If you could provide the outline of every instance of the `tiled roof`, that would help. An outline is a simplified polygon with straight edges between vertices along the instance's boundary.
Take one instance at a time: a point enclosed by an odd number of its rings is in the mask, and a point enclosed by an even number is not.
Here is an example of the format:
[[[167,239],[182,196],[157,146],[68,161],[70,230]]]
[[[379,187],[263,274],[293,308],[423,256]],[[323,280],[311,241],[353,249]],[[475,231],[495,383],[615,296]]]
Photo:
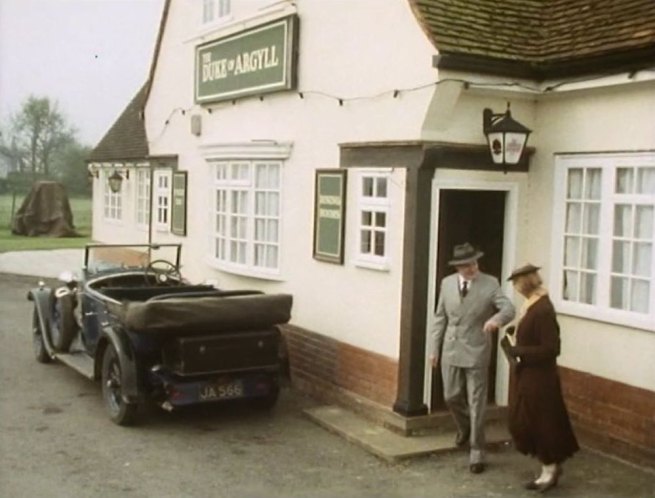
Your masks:
[[[145,105],[148,84],[146,83],[139,91],[90,154],[87,160],[100,162],[105,161],[131,160],[147,158],[149,152],[143,116],[143,112]]]
[[[612,55],[655,49],[655,0],[409,0],[423,28],[441,53],[478,57],[539,65],[555,64],[573,60],[592,59]]]

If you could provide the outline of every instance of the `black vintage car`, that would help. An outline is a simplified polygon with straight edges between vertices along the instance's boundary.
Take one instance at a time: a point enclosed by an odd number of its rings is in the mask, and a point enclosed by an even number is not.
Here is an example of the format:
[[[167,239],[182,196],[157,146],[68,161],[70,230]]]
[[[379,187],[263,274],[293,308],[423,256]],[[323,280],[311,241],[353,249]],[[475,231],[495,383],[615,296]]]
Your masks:
[[[62,285],[54,290],[42,284],[28,292],[28,299],[34,302],[33,321],[33,342],[36,359],[44,364],[57,359],[91,379],[101,381],[103,398],[111,420],[120,425],[128,425],[134,422],[141,404],[152,401],[167,410],[186,405],[246,398],[263,407],[273,407],[279,394],[280,356],[280,333],[277,326],[289,321],[292,302],[291,295],[272,295],[250,290],[223,290],[211,285],[192,285],[180,276],[180,244],[144,245],[118,245],[90,244],[86,246],[82,278],[78,280],[69,271],[61,275]]]

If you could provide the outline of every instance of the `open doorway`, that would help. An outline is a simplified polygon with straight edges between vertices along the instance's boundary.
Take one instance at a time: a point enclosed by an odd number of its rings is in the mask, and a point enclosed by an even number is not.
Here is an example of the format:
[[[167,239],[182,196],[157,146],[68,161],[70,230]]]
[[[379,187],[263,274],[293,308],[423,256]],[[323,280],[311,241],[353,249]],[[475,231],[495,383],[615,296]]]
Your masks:
[[[484,255],[479,261],[480,270],[502,280],[503,250],[505,231],[505,221],[506,191],[485,190],[440,189],[439,194],[438,217],[438,241],[435,280],[435,300],[432,305],[435,310],[439,295],[439,283],[446,276],[455,270],[447,264],[452,257],[453,246],[465,242],[469,242],[483,251]],[[432,370],[431,412],[445,409],[443,398],[442,382],[440,368]],[[497,332],[492,339],[493,347],[489,372],[488,400],[493,403],[496,399],[497,349]]]

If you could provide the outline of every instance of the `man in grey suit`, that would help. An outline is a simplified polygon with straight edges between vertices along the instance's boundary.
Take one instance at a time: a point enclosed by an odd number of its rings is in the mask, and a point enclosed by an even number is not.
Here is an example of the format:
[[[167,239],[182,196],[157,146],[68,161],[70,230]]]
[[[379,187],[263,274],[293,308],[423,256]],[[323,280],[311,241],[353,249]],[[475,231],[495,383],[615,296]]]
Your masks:
[[[431,330],[431,362],[433,367],[441,366],[444,389],[444,398],[458,428],[456,443],[460,447],[470,441],[470,472],[481,473],[485,468],[484,448],[485,444],[484,427],[487,397],[488,369],[492,348],[491,333],[513,320],[515,312],[513,305],[502,292],[498,280],[493,276],[480,272],[477,260],[484,255],[468,243],[454,247],[453,258],[449,263],[457,272],[444,278],[441,283],[437,308]]]

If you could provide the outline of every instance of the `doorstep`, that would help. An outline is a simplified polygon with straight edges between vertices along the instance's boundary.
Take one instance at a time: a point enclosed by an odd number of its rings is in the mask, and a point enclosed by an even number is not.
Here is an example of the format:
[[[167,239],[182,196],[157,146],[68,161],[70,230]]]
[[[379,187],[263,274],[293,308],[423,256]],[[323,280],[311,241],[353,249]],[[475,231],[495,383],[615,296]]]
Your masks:
[[[304,410],[305,414],[316,423],[330,431],[338,434],[375,455],[389,462],[395,462],[411,458],[434,454],[456,451],[462,451],[454,444],[455,438],[455,431],[433,431],[414,436],[404,436],[379,424],[355,414],[351,411],[335,405],[327,405]],[[510,437],[504,425],[497,423],[489,423],[486,432],[487,444],[491,446],[505,443],[509,441]]]

